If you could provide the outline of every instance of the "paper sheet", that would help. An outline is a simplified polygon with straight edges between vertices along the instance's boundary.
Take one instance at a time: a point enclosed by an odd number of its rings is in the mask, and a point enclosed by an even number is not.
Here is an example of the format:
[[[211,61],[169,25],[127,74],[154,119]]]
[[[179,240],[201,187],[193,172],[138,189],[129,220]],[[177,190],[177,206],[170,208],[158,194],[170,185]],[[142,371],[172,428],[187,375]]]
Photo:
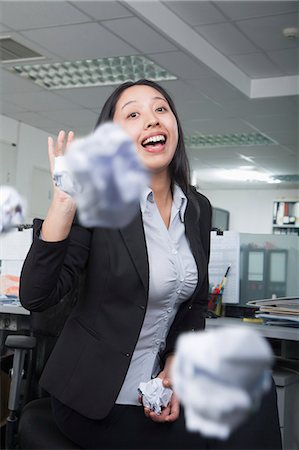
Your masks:
[[[239,289],[240,267],[240,237],[239,233],[232,231],[224,231],[222,235],[218,235],[214,230],[211,234],[211,248],[209,268],[209,278],[210,284],[218,285],[224,276],[229,265],[231,266],[228,275],[222,298],[222,303],[239,303]]]

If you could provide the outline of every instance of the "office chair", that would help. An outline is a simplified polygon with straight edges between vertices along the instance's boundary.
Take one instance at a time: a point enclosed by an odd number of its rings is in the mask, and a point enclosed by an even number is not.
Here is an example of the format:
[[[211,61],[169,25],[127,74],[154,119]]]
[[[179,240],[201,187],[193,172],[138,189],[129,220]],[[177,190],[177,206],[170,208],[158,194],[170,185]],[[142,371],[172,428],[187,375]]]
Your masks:
[[[14,354],[8,405],[9,414],[6,423],[5,449],[76,449],[81,448],[65,437],[56,425],[52,413],[50,395],[39,386],[38,381],[44,366],[51,352],[62,329],[65,321],[77,300],[77,291],[74,290],[57,305],[42,313],[31,313],[31,335],[8,335],[5,342],[6,347],[14,350]]]

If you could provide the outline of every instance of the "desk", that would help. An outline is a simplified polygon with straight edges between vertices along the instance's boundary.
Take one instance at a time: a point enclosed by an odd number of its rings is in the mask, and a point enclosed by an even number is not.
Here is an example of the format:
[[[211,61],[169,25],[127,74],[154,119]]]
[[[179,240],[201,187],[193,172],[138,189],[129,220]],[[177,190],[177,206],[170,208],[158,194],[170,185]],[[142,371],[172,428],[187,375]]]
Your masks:
[[[247,322],[243,322],[241,318],[220,317],[216,319],[206,319],[206,326],[208,330],[214,327],[227,326],[244,326],[253,328],[260,332],[265,337],[269,339],[272,345],[274,353],[278,356],[285,358],[299,359],[299,328],[274,325],[266,325]]]
[[[247,326],[255,329],[262,333],[262,335],[268,338],[280,339],[285,340],[295,341],[299,342],[299,328],[282,326],[274,325],[268,325],[246,322],[245,322],[240,318],[220,317],[216,319],[206,319],[206,324],[207,328],[213,327],[224,326]]]
[[[12,305],[6,304],[0,304],[0,331],[6,330],[11,331],[16,331],[19,329],[23,329],[24,324],[27,330],[29,320],[30,312],[21,306]]]
[[[244,322],[239,318],[220,317],[216,319],[206,319],[206,326],[207,330],[224,326],[234,327],[235,326],[250,327],[255,329],[268,339],[272,347],[275,356],[279,357],[273,371],[273,377],[276,385],[279,417],[282,436],[283,450],[299,450],[299,432],[298,430],[299,416],[299,328],[274,325],[268,325]]]

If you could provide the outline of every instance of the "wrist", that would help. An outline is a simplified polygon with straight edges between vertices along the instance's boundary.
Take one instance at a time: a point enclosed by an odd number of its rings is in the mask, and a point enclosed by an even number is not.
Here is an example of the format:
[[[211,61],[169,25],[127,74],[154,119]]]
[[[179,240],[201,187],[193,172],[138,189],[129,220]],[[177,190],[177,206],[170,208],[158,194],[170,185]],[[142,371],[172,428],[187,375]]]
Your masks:
[[[69,234],[74,218],[76,211],[76,207],[75,203],[72,198],[66,199],[61,202],[58,196],[54,196],[48,212],[47,216],[44,221],[42,228],[42,232],[43,240],[48,241],[54,241],[54,242],[63,240],[67,238]]]

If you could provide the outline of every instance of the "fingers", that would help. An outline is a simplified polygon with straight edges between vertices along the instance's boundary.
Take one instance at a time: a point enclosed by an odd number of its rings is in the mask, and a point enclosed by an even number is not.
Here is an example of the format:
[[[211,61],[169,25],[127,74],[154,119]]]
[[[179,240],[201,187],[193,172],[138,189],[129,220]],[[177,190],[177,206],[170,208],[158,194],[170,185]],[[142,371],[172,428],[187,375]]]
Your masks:
[[[65,136],[66,134],[64,130],[61,130],[58,135],[56,143],[55,152],[55,156],[62,156],[63,154],[64,147],[65,141]]]
[[[173,422],[178,419],[180,410],[180,407],[179,402],[175,396],[176,395],[173,395],[173,399],[171,401],[170,409],[170,413],[165,419],[166,422]]]
[[[50,135],[48,138],[48,151],[49,159],[50,163],[51,173],[53,173],[54,167],[54,161],[55,157],[60,156],[62,156],[65,152],[65,151],[69,146],[74,139],[74,131],[70,131],[66,136],[66,132],[62,129],[58,134],[56,142],[54,140]]]
[[[168,406],[162,410],[160,415],[159,415],[152,411],[148,408],[144,408],[144,415],[155,422],[160,422],[160,423],[164,422],[168,423],[173,422],[178,419],[180,410],[179,402],[175,395],[174,393]]]
[[[67,139],[66,148],[68,148],[71,143],[74,139],[74,132],[72,131],[71,130],[68,134]]]
[[[65,151],[74,139],[74,131],[70,131],[66,136],[66,132],[62,129],[58,134],[56,142],[56,144],[51,136],[48,137],[48,149],[50,154],[56,157],[57,156],[62,156],[65,152]]]

